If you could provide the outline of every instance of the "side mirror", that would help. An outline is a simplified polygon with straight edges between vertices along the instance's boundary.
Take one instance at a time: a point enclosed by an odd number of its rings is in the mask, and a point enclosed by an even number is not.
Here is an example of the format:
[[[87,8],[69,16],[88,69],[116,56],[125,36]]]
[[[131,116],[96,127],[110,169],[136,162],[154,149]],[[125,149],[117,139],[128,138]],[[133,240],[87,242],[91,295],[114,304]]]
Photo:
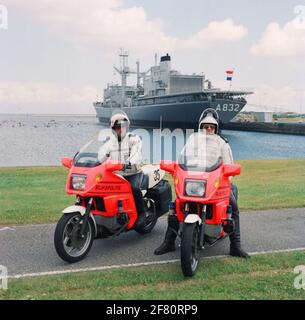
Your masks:
[[[63,166],[69,168],[69,170],[72,166],[72,159],[67,157],[64,158],[63,159],[62,157],[61,162]]]
[[[175,170],[176,163],[177,162],[171,161],[162,160],[160,163],[160,169],[164,170],[172,174],[173,174]]]
[[[111,171],[111,172],[115,171],[122,170],[122,166],[123,167],[121,162],[113,161],[107,161],[105,164],[105,168],[107,171]]]
[[[227,164],[224,166],[224,170],[223,173],[225,177],[234,176],[239,175],[241,171],[241,166],[238,164]]]

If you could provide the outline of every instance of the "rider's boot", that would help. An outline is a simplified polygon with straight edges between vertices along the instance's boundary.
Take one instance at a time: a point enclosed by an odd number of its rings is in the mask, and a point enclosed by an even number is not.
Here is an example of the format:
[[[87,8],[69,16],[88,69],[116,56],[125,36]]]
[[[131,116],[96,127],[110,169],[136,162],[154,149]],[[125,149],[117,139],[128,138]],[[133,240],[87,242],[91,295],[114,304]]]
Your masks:
[[[164,241],[163,242],[154,252],[155,255],[160,255],[173,251],[175,251],[175,242],[179,228],[179,222],[176,215],[169,215],[168,218],[168,224],[166,232]]]
[[[138,188],[133,188],[133,194],[135,201],[136,206],[138,215],[138,217],[135,224],[135,228],[138,228],[144,226],[146,221],[146,215],[144,203],[141,190]]]
[[[141,211],[143,212],[138,212],[138,217],[136,221],[135,226],[137,228],[141,227],[145,224],[146,220],[146,215],[145,211]]]
[[[240,227],[239,215],[239,211],[238,210],[233,214],[232,215],[233,220],[234,218],[235,229],[234,227],[234,232],[229,236],[230,240],[230,255],[232,256],[244,258],[250,258],[249,254],[244,251],[241,247]]]

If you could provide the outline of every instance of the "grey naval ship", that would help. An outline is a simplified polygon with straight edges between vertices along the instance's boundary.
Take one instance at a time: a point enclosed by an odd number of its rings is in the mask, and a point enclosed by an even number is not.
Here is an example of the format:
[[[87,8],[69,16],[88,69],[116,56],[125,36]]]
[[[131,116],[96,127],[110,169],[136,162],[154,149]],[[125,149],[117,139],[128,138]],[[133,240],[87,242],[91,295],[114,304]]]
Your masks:
[[[128,66],[128,53],[121,51],[120,56],[121,64],[120,68],[113,67],[121,76],[121,84],[108,84],[106,89],[104,89],[104,100],[93,102],[96,111],[97,117],[102,124],[109,124],[109,120],[114,109],[118,108],[122,108],[130,118],[132,127],[153,128],[168,128],[197,129],[200,114],[207,108],[211,107],[218,111],[221,123],[228,123],[240,112],[247,103],[246,96],[253,93],[252,91],[221,90],[213,87],[210,81],[205,79],[205,75],[185,75],[171,69],[171,57],[167,54],[161,57],[158,65],[156,55],[155,58],[155,66],[153,66],[146,72],[140,72],[140,65],[138,60],[136,71],[132,71]],[[127,77],[131,74],[136,74],[137,78],[137,84],[133,86],[127,86]]]

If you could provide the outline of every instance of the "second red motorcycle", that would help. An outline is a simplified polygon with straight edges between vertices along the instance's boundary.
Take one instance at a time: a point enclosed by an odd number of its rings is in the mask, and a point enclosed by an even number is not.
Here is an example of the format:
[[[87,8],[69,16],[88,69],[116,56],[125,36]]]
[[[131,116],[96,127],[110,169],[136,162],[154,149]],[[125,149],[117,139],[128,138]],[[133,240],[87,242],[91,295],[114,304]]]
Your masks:
[[[193,276],[197,269],[200,256],[200,250],[213,245],[226,237],[234,231],[234,224],[231,215],[231,208],[229,204],[231,185],[229,177],[240,174],[241,169],[240,165],[232,165],[224,164],[221,157],[221,148],[216,136],[195,133],[188,140],[177,162],[167,161],[162,161],[160,167],[172,175],[174,183],[176,195],[176,202],[172,203],[170,209],[172,214],[176,214],[180,223],[180,229],[178,234],[181,238],[181,265],[182,271],[185,276]]]

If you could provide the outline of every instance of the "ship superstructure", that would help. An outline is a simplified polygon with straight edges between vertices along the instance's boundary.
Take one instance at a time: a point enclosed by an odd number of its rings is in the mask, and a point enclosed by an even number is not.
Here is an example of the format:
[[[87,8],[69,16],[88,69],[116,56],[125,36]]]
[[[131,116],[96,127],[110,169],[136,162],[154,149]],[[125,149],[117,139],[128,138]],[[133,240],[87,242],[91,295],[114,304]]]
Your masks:
[[[171,57],[167,54],[161,57],[159,64],[155,63],[147,72],[140,72],[140,64],[138,60],[135,72],[128,67],[128,53],[121,51],[120,55],[121,61],[121,68],[114,67],[117,72],[121,75],[121,85],[115,84],[108,84],[104,92],[104,101],[93,102],[98,118],[101,123],[108,123],[109,119],[114,108],[121,108],[129,115],[132,126],[151,127],[159,127],[162,121],[163,127],[174,128],[196,128],[199,116],[204,109],[211,107],[218,111],[222,123],[227,123],[239,113],[246,104],[246,95],[254,92],[248,91],[224,90],[213,88],[210,81],[205,79],[203,74],[184,75],[171,68]],[[131,74],[137,74],[137,84],[133,86],[127,86],[127,77]]]

